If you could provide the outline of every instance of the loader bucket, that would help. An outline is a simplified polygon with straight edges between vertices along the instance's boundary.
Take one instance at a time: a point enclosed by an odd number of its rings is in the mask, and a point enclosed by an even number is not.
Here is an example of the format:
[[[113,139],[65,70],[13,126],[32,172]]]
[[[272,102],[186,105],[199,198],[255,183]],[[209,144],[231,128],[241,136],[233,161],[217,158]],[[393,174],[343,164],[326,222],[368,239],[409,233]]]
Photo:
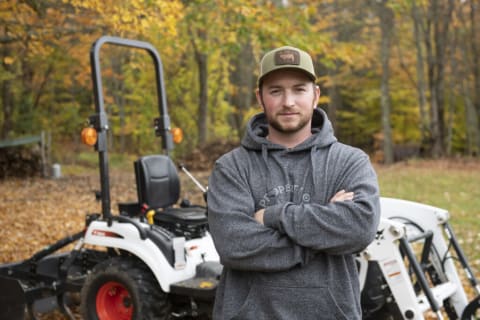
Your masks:
[[[0,301],[2,301],[0,309],[0,320],[22,320],[24,319],[26,304],[26,298],[21,284],[18,280],[0,276]]]

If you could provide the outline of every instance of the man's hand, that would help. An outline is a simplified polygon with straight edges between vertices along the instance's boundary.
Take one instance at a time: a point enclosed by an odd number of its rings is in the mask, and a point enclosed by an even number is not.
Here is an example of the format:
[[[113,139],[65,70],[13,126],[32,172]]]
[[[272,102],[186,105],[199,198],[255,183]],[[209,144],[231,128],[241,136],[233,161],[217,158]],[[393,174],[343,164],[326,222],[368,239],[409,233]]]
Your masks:
[[[353,200],[354,194],[353,192],[348,192],[342,189],[333,196],[331,200],[330,198],[330,203],[336,202],[339,201],[344,201]]]
[[[256,220],[263,225],[264,223],[264,219],[263,221],[264,215],[264,213],[265,209],[261,209],[256,212],[255,212],[254,216],[255,220]]]
[[[344,190],[341,190],[335,194],[330,201],[331,203],[339,201],[346,201],[353,200],[354,194],[353,192],[348,192]],[[264,224],[264,213],[265,209],[261,209],[254,213],[254,219],[259,222],[259,223]]]

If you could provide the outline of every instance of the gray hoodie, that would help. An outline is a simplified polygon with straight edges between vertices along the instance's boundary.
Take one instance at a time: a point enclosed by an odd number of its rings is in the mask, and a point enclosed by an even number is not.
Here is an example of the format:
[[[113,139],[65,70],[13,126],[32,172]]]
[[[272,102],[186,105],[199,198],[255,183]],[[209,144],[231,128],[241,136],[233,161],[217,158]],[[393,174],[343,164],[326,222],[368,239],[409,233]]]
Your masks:
[[[224,267],[217,293],[214,310],[214,319],[283,319],[287,320],[332,319],[361,319],[359,283],[354,254],[362,250],[374,239],[380,217],[378,185],[376,175],[366,154],[359,149],[339,143],[334,136],[331,124],[323,111],[316,108],[312,122],[312,136],[299,145],[290,149],[270,142],[265,138],[268,132],[265,114],[258,114],[250,120],[242,145],[218,159],[209,181],[208,206],[210,231]],[[330,199],[341,189],[354,192],[354,200],[330,203]],[[264,226],[254,219],[254,213],[265,207]]]

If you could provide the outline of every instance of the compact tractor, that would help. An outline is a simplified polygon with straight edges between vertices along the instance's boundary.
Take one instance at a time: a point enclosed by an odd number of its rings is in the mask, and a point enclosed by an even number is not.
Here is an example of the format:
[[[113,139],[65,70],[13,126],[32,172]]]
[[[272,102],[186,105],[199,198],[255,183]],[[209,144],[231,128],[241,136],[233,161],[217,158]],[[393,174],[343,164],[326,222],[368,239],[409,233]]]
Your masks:
[[[87,144],[94,145],[99,160],[101,213],[87,214],[85,229],[73,235],[60,240],[24,261],[0,266],[0,277],[1,299],[0,320],[12,320],[28,318],[35,319],[38,312],[55,306],[70,318],[75,319],[70,307],[73,294],[80,295],[80,311],[84,319],[114,320],[131,319],[177,319],[209,316],[216,287],[222,267],[208,231],[205,206],[190,205],[188,201],[178,202],[180,194],[180,183],[177,167],[168,154],[174,147],[174,134],[170,122],[163,78],[163,66],[157,50],[147,42],[105,36],[98,39],[92,46],[90,54],[96,113],[89,118],[89,126],[82,131],[82,140]],[[134,203],[119,203],[118,214],[112,214],[110,194],[107,132],[109,128],[108,118],[104,105],[100,61],[100,49],[106,44],[144,50],[151,56],[155,67],[159,117],[154,120],[154,130],[156,135],[161,137],[163,153],[143,156],[134,162],[138,201]],[[59,249],[74,243],[74,249],[67,253],[56,253]],[[182,170],[195,179],[182,165]]]
[[[215,292],[222,268],[209,231],[205,206],[191,205],[187,200],[179,203],[180,185],[177,167],[169,155],[175,144],[167,107],[161,59],[156,49],[146,42],[106,36],[98,39],[92,46],[90,54],[96,113],[89,118],[89,127],[82,132],[82,139],[86,144],[93,145],[98,153],[100,184],[101,213],[93,213],[86,216],[84,229],[49,246],[23,261],[0,265],[0,320],[36,319],[38,314],[58,309],[69,319],[76,319],[70,307],[79,301],[81,317],[87,320],[210,319]],[[382,217],[376,238],[366,249],[356,255],[362,291],[361,300],[364,319],[375,320],[426,319],[430,314],[438,319],[480,319],[480,287],[448,221],[450,216],[447,211],[423,204],[396,199],[381,198]],[[144,50],[151,56],[155,67],[159,117],[153,120],[155,134],[161,137],[163,153],[142,156],[133,163],[138,201],[118,204],[118,213],[112,214],[110,194],[107,133],[109,129],[108,116],[104,107],[99,51],[106,44]],[[207,200],[207,190],[181,165],[180,168],[199,186]],[[73,245],[72,251],[58,252],[67,245]]]

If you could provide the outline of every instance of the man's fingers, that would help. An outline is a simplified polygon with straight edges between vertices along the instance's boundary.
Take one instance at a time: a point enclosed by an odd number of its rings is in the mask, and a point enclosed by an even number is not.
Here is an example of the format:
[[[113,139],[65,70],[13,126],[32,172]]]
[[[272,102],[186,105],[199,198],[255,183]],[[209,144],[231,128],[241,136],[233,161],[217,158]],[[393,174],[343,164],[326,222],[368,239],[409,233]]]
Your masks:
[[[254,219],[258,221],[258,222],[262,224],[264,223],[263,218],[265,209],[261,209],[256,212],[255,211],[254,218]]]
[[[342,201],[353,200],[354,194],[353,192],[346,192],[345,190],[341,190],[335,194],[330,201],[331,202]]]

